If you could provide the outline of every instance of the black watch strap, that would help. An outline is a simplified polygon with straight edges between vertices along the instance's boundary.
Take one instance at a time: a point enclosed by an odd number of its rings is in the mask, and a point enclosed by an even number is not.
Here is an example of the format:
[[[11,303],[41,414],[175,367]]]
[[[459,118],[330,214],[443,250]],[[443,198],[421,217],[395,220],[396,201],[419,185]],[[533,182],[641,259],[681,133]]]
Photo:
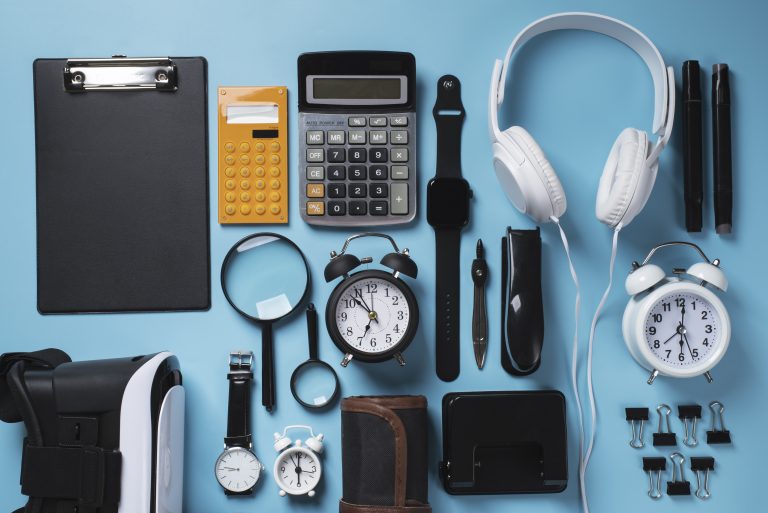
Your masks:
[[[460,229],[436,229],[436,337],[436,368],[438,377],[444,381],[453,381],[458,377],[460,369],[460,353],[459,338],[460,322],[459,297],[460,275]]]
[[[461,88],[460,81],[454,75],[445,75],[438,80],[437,99],[432,111],[436,123],[437,133],[437,154],[436,177],[441,178],[461,178],[461,139],[463,122],[465,117],[465,111],[461,99]]]
[[[459,340],[460,318],[459,302],[460,294],[460,253],[461,227],[445,228],[435,227],[436,249],[436,369],[438,377],[444,381],[453,381],[458,377],[460,369],[460,351]],[[445,75],[438,80],[436,101],[433,110],[437,133],[437,155],[436,178],[462,178],[461,163],[461,137],[465,113],[461,98],[461,83],[454,75]]]
[[[253,378],[252,368],[253,356],[252,352],[240,353],[230,353],[230,371],[227,376],[229,381],[229,397],[227,427],[227,435],[224,442],[227,447],[251,447],[251,429],[250,424],[251,386]]]

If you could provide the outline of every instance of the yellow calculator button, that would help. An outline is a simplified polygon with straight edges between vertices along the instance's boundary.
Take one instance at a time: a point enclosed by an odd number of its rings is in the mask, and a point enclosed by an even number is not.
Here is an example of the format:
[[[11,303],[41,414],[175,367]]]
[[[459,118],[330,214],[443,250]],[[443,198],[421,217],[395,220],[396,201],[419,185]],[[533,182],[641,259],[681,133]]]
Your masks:
[[[244,190],[246,190],[250,189],[251,184],[250,183],[248,180],[242,180],[240,183],[240,188]]]
[[[274,192],[274,191],[270,193],[270,201],[275,202],[275,203],[280,201],[281,197],[281,196],[278,192]]]
[[[260,165],[265,163],[265,158],[263,155],[259,154],[260,155],[256,155],[255,159],[254,159],[256,163]]]
[[[277,167],[271,167],[270,169],[270,173],[272,177],[278,177],[280,174],[280,169]]]
[[[250,162],[250,158],[248,155],[244,154],[240,156],[240,162],[245,165],[248,165]]]
[[[320,183],[321,184],[307,184],[306,196],[312,198],[320,198],[324,197],[324,184]]]
[[[240,169],[240,173],[243,178],[246,178],[250,176],[250,169],[247,167],[243,167]]]
[[[279,142],[275,141],[273,141],[270,145],[270,150],[273,152],[277,152],[280,150],[280,146]]]
[[[270,155],[270,162],[275,165],[280,163],[280,159],[279,155],[275,154],[271,154],[273,155]]]
[[[258,205],[255,207],[255,211],[258,215],[262,215],[264,214],[266,210],[264,206],[262,205]]]
[[[235,188],[235,184],[234,180],[227,180],[225,183],[225,185],[226,189],[231,190],[232,190]]]
[[[249,202],[250,200],[250,194],[247,192],[242,192],[240,195],[240,197],[241,201],[245,202]]]
[[[320,216],[324,215],[324,203],[321,201],[310,201],[306,203],[306,210],[308,215],[313,216]]]
[[[227,167],[225,170],[225,175],[228,177],[233,177],[235,176],[235,172],[234,168],[230,167]]]
[[[256,180],[255,185],[256,188],[258,189],[262,189],[265,187],[265,183],[264,180]]]
[[[265,146],[264,143],[260,142],[259,142],[255,144],[255,151],[258,152],[262,152],[265,150]]]
[[[249,205],[245,204],[244,204],[240,206],[240,211],[243,215],[247,215],[250,214],[251,210],[251,208]]]
[[[255,175],[258,177],[263,177],[265,173],[265,171],[263,167],[257,167],[255,170]]]
[[[255,196],[256,201],[259,202],[264,202],[265,200],[265,194],[262,192],[257,192]]]
[[[270,212],[274,215],[275,215],[279,214],[281,210],[279,205],[275,204],[272,204],[270,207]]]
[[[234,164],[236,160],[234,156],[232,155],[226,155],[224,161],[225,159],[226,164],[231,165],[233,165]]]
[[[234,143],[230,142],[226,142],[224,146],[224,150],[228,153],[230,153],[234,152],[235,148],[235,147]]]
[[[228,204],[230,205],[226,205],[225,210],[225,212],[229,215],[234,215],[236,210],[234,205]]]
[[[225,194],[225,198],[227,202],[233,202],[235,201],[236,197],[235,193],[231,192],[228,192]]]
[[[281,185],[281,183],[279,180],[275,179],[271,181],[270,185],[272,189],[279,189]]]
[[[241,142],[239,146],[239,150],[242,152],[246,153],[250,151],[250,147],[249,143],[245,142]]]

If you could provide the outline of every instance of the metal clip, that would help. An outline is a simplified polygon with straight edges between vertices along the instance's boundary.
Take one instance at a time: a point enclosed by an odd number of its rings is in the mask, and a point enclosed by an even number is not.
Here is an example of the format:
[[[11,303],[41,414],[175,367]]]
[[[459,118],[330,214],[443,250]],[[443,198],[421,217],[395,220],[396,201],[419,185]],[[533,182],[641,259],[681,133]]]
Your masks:
[[[629,442],[630,447],[638,449],[642,448],[645,446],[643,438],[644,426],[645,422],[649,419],[649,412],[648,408],[625,408],[626,420],[631,423],[632,438]]]
[[[66,65],[63,69],[64,87],[67,92],[79,92],[99,90],[142,90],[173,91],[177,90],[177,65],[168,57],[142,58],[127,58],[123,56],[116,56],[108,59],[68,59]]]
[[[653,434],[653,446],[673,446],[677,445],[676,434],[671,430],[670,415],[672,411],[668,405],[664,404],[659,404],[656,409],[659,416],[658,431]],[[663,427],[664,420],[666,417],[666,432],[664,432]]]
[[[691,469],[695,472],[697,481],[697,489],[695,495],[700,499],[705,500],[712,496],[709,487],[709,473],[714,470],[715,461],[713,457],[691,457]],[[701,476],[702,472],[704,474],[703,481]]]
[[[643,457],[643,470],[647,473],[649,480],[649,485],[648,496],[653,499],[656,500],[660,499],[663,495],[661,484],[662,475],[665,470],[666,472],[666,459],[662,457]]]
[[[684,429],[684,436],[683,443],[689,447],[695,447],[698,445],[698,441],[696,437],[696,432],[697,420],[701,418],[701,406],[694,404],[692,405],[684,405],[678,406],[678,416],[683,421]]]
[[[709,407],[712,412],[712,430],[707,431],[707,444],[731,444],[731,439],[730,432],[725,428],[723,415],[724,409],[724,405],[718,401],[712,401],[709,405]],[[719,418],[720,429],[717,428]]]
[[[249,370],[252,365],[254,356],[252,352],[248,351],[235,351],[230,353],[229,359],[229,363],[230,369],[235,370],[243,370],[241,369]]]
[[[678,452],[674,452],[669,456],[672,463],[672,480],[667,483],[667,495],[691,495],[690,484],[686,479],[685,481],[684,470],[685,457]]]

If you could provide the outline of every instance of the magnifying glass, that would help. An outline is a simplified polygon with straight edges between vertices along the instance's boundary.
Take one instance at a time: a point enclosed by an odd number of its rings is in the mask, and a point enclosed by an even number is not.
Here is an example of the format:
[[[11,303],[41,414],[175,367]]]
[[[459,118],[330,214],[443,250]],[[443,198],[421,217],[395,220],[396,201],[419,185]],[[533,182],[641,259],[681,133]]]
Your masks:
[[[273,346],[273,323],[295,312],[306,298],[310,283],[310,271],[305,256],[295,243],[282,235],[264,232],[246,237],[235,244],[226,255],[221,270],[221,284],[226,299],[237,312],[246,318],[261,325],[262,331],[262,403],[268,411],[272,411],[276,403]]]
[[[291,377],[291,390],[295,400],[308,409],[321,409],[332,403],[339,394],[339,381],[336,373],[330,365],[318,358],[317,314],[314,305],[310,303],[307,310],[307,323],[309,346],[309,359],[300,364],[294,371]]]

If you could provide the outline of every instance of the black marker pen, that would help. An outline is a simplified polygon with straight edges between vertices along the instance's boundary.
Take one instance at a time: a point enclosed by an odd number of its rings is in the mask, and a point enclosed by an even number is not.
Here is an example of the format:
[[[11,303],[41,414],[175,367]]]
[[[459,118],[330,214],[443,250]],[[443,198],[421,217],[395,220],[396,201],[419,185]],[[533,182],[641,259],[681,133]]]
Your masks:
[[[727,64],[713,64],[712,86],[713,144],[714,200],[715,230],[719,234],[730,234],[732,229],[732,167],[730,101],[729,73]]]
[[[682,125],[683,147],[683,173],[685,220],[687,232],[700,232],[702,227],[703,179],[702,150],[702,113],[700,68],[697,60],[684,61],[682,70],[683,86]]]

